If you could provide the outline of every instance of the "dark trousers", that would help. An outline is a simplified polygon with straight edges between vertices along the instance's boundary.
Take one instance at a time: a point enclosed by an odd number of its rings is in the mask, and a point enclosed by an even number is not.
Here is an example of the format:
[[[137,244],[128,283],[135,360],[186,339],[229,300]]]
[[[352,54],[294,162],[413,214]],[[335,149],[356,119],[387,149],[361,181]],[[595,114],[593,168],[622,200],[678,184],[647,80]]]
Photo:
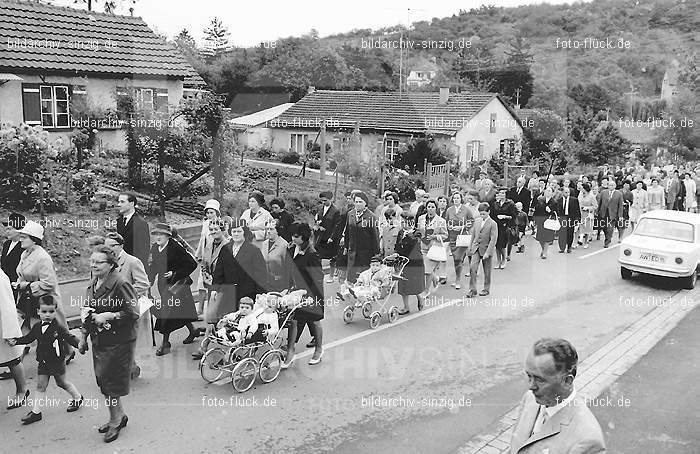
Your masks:
[[[559,231],[558,239],[559,249],[561,251],[571,248],[573,243],[574,231],[574,226],[573,221],[569,216],[564,216],[559,219],[563,227]]]
[[[604,225],[604,229],[605,239],[604,245],[609,245],[611,242],[615,227],[618,229],[619,235],[621,238],[624,233],[625,228],[623,219],[619,219],[617,218],[613,219],[606,216],[603,220]]]
[[[492,261],[493,257],[492,255],[487,258],[482,257],[478,250],[471,256],[470,267],[470,291],[476,291],[477,277],[479,265],[482,262],[484,273],[484,290],[490,291],[490,287],[492,267]]]

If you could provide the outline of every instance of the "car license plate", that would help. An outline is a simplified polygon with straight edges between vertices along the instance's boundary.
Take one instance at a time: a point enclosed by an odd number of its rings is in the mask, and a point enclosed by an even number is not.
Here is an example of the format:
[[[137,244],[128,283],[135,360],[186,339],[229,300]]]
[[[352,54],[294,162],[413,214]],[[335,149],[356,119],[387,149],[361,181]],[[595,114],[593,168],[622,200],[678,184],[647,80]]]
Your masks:
[[[662,255],[655,254],[648,252],[640,252],[640,260],[647,261],[653,263],[665,263],[665,257],[661,256]]]

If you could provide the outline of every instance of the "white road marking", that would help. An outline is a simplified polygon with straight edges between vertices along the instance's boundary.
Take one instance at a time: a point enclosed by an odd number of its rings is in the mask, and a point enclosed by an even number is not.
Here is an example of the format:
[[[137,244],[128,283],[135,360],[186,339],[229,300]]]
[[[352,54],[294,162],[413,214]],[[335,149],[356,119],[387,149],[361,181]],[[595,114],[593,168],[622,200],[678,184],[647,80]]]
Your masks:
[[[578,259],[583,259],[602,253],[612,250],[620,246],[620,243],[618,243],[614,245],[609,246],[611,247],[601,249],[597,251],[578,257]]]

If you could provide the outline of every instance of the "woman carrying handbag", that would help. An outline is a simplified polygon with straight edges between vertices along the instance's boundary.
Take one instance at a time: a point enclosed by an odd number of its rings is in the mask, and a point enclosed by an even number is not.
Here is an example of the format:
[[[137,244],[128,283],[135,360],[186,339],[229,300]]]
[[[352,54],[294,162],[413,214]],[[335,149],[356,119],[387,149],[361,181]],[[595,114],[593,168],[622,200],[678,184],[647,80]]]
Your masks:
[[[553,243],[555,231],[559,230],[560,226],[556,213],[556,201],[553,196],[553,192],[551,188],[546,188],[543,194],[538,198],[534,212],[534,217],[536,225],[536,240],[540,243],[541,249],[540,259],[546,259],[549,246]]]
[[[448,236],[449,244],[453,259],[455,271],[455,281],[452,286],[459,290],[461,286],[462,273],[464,260],[471,242],[470,230],[474,221],[474,217],[471,210],[465,205],[462,193],[456,192],[452,196],[453,204],[447,210],[445,218],[448,230]]]
[[[444,241],[448,239],[448,234],[446,220],[437,215],[437,201],[433,199],[426,202],[425,208],[427,212],[419,217],[418,222],[418,231],[421,236],[421,251],[424,258],[426,281],[426,287],[429,294],[435,291],[438,285],[439,280],[436,272],[442,262],[446,262],[447,256],[444,245]]]

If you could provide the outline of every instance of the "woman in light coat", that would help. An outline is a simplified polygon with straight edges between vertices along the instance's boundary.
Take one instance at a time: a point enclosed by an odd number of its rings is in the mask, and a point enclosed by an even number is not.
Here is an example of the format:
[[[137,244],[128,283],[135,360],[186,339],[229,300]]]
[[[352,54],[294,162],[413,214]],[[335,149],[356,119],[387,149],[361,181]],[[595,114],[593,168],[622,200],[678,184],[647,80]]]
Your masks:
[[[21,346],[10,346],[6,340],[18,338],[22,336],[20,325],[18,320],[14,297],[10,281],[6,274],[0,269],[0,368],[8,367],[15,382],[16,390],[14,398],[8,400],[7,410],[18,408],[24,404],[29,394],[26,383],[22,361],[22,350]]]
[[[649,199],[647,191],[643,187],[643,181],[636,181],[636,188],[632,191],[633,199],[630,209],[630,221],[632,230],[634,230],[634,225],[638,222],[641,215],[649,210]]]
[[[448,233],[446,220],[436,214],[438,206],[436,200],[432,199],[426,203],[426,208],[427,212],[418,218],[417,229],[421,237],[421,251],[424,258],[426,281],[426,286],[429,294],[435,291],[438,285],[439,279],[436,273],[442,262],[433,260],[427,257],[428,252],[433,245],[439,245],[444,249],[444,243],[448,238]]]
[[[265,202],[263,194],[257,191],[255,191],[250,194],[248,201],[249,208],[244,211],[240,218],[241,220],[245,221],[247,227],[253,235],[251,242],[254,246],[261,250],[266,237],[266,230],[269,223],[274,219],[270,213],[263,207]]]
[[[195,253],[195,257],[200,266],[199,275],[197,286],[199,297],[199,304],[197,308],[198,315],[203,315],[205,302],[209,300],[209,290],[212,284],[212,275],[208,272],[211,263],[212,247],[212,240],[209,230],[210,223],[220,220],[220,204],[216,199],[211,199],[206,202],[204,211],[205,215],[203,222],[198,245]]]

